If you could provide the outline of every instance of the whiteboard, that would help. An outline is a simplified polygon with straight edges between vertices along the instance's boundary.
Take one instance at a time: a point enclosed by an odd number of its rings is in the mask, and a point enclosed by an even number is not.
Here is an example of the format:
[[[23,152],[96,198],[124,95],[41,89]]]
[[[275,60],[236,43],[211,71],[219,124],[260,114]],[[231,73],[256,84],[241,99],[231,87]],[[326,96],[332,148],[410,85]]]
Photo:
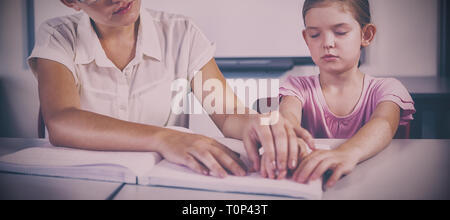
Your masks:
[[[223,58],[256,57],[311,57],[300,33],[304,28],[301,11],[304,0],[184,0],[142,0],[143,7],[174,13],[185,15],[192,18],[210,40],[216,43],[217,47],[216,57]],[[49,18],[71,14],[75,13],[75,11],[65,6],[57,0],[35,0],[35,26],[39,26],[43,22]]]

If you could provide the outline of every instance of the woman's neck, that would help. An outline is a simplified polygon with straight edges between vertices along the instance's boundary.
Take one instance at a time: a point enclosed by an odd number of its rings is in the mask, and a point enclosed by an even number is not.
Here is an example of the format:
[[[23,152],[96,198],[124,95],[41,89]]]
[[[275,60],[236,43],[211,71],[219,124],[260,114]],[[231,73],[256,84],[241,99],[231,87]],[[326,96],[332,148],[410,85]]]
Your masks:
[[[106,55],[117,68],[123,71],[135,57],[136,55],[137,42],[139,25],[139,19],[133,24],[128,26],[120,27],[109,27],[102,25],[98,25],[93,22],[92,23],[97,34],[101,45]]]
[[[138,32],[140,20],[139,18],[136,22],[128,26],[117,27],[113,27],[95,23],[91,19],[91,22],[97,35],[100,40],[101,41],[105,42],[112,41],[130,41],[128,40],[136,41]]]
[[[332,88],[335,89],[339,89],[350,88],[353,86],[360,86],[364,79],[364,75],[359,69],[356,65],[355,67],[345,72],[340,73],[338,74],[334,73],[330,73],[323,71],[321,71],[320,76],[319,76],[322,89]]]

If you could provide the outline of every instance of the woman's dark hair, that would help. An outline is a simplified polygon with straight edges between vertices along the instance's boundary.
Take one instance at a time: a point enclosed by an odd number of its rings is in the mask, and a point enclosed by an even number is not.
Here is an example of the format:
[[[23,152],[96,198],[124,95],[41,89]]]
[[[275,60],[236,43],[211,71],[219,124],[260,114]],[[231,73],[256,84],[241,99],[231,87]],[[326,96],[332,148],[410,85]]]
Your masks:
[[[355,19],[361,26],[361,28],[365,27],[366,25],[371,23],[371,16],[369,0],[305,0],[303,8],[303,19],[305,22],[306,15],[309,10],[313,8],[326,6],[328,4],[335,3],[339,3],[348,8],[353,14]]]

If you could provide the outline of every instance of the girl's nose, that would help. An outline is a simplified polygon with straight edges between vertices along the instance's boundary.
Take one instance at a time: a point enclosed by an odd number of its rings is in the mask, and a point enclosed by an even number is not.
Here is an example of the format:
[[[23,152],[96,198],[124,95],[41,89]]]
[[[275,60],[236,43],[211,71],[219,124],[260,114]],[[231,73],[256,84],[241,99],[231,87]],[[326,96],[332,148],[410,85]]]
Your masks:
[[[335,47],[335,40],[333,35],[331,34],[325,34],[325,36],[323,46],[326,49],[330,49]]]

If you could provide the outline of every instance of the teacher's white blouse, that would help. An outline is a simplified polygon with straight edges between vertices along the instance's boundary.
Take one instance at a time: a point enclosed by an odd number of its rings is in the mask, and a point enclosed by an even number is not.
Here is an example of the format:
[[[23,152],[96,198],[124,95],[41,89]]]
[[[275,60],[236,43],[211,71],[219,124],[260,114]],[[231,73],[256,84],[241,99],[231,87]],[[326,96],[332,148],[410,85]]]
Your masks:
[[[29,59],[38,58],[48,59],[61,63],[71,71],[75,80],[80,96],[82,109],[122,120],[157,126],[176,126],[189,127],[189,117],[185,114],[174,114],[171,110],[171,101],[176,95],[171,90],[171,83],[177,79],[192,80],[194,73],[198,71],[213,58],[215,51],[215,45],[209,41],[196,25],[187,17],[146,9],[142,9],[135,57],[123,71],[119,70],[107,57],[91,24],[89,16],[84,13],[52,19],[41,25],[37,34],[35,47]]]

